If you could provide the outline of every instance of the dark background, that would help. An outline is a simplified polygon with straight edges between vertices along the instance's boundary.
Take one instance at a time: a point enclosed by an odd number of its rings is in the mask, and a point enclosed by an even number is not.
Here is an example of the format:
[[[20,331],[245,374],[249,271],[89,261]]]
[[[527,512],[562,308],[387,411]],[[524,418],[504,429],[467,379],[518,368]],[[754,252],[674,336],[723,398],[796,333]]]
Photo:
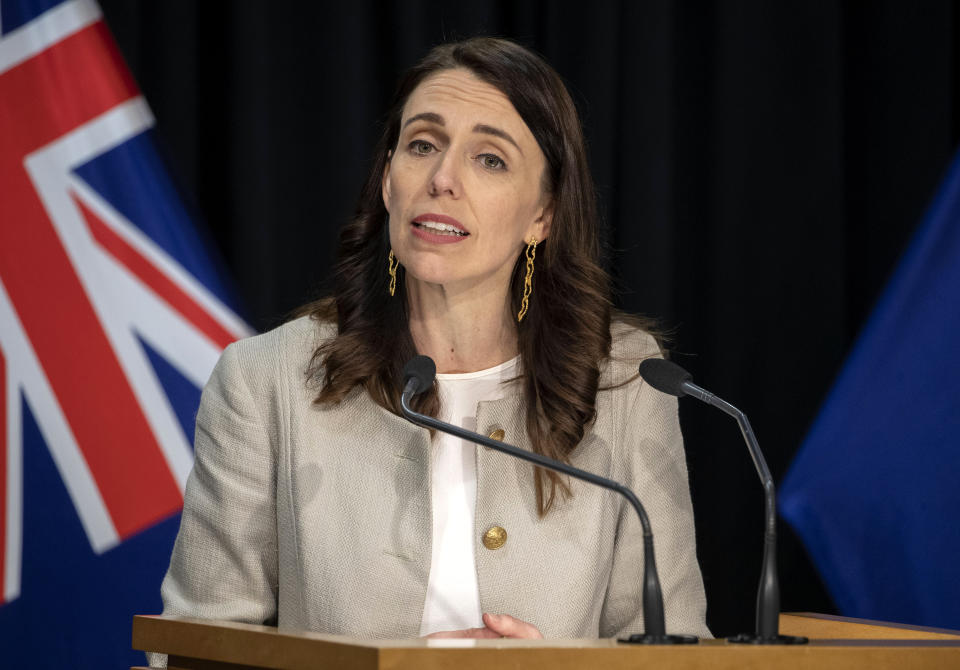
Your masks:
[[[331,3],[100,0],[107,21],[158,119],[158,135],[172,170],[233,275],[246,316],[261,331],[278,324],[294,308],[321,293],[335,253],[337,231],[351,214],[396,76],[440,41],[482,34],[509,36],[543,53],[567,81],[583,118],[609,242],[620,307],[654,316],[673,332],[672,355],[704,385],[748,412],[777,480],[781,477],[960,140],[960,7],[945,0],[851,2],[739,1],[448,2],[355,0]],[[681,403],[711,628],[718,635],[751,629],[761,551],[762,491],[736,426],[726,416],[688,400]],[[780,561],[784,610],[834,610],[800,543],[783,524]]]

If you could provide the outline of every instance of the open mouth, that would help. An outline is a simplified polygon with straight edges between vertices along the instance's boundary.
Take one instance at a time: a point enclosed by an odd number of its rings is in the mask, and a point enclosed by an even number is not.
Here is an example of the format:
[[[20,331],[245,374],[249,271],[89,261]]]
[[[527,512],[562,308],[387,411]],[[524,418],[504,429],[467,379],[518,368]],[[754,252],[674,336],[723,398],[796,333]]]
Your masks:
[[[469,233],[451,224],[431,221],[413,221],[412,225],[417,228],[424,230],[436,235],[462,237],[467,237]]]

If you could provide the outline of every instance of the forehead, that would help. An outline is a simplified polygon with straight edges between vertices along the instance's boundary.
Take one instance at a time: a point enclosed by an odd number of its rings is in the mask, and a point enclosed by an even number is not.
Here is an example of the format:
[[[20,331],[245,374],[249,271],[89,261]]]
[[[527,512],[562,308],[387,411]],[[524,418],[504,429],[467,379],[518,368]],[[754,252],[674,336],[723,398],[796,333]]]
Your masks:
[[[509,99],[502,91],[482,80],[465,68],[439,71],[423,80],[410,95],[404,107],[401,124],[413,115],[429,112],[441,114],[447,124],[459,121],[488,124],[501,127],[517,137],[518,142],[522,141],[536,144],[532,134]]]

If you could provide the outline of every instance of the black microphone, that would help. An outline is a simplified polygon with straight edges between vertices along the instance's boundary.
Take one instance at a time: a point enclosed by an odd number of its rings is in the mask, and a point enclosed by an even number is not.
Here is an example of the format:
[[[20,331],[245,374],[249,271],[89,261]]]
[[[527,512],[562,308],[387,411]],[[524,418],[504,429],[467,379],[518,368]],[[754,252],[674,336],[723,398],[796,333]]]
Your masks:
[[[411,397],[432,387],[436,368],[433,360],[426,356],[420,355],[410,360],[404,367],[401,406],[404,416],[412,423],[437,430],[509,455],[616,492],[625,497],[638,514],[643,529],[644,563],[642,598],[645,626],[645,633],[632,635],[620,642],[647,644],[688,644],[698,642],[695,636],[666,634],[662,594],[655,564],[652,530],[647,515],[639,500],[631,490],[619,483],[551,458],[510,445],[414,411],[410,406]]]
[[[765,492],[765,536],[763,560],[757,598],[755,635],[741,634],[728,639],[732,642],[762,644],[802,644],[809,641],[806,637],[779,635],[780,594],[776,562],[776,496],[774,482],[748,419],[744,413],[732,405],[693,383],[691,374],[678,365],[665,359],[651,358],[640,362],[639,371],[642,378],[656,390],[678,397],[690,395],[721,410],[737,420]]]
[[[434,361],[429,356],[418,355],[411,359],[404,367],[402,375],[404,386],[402,397],[402,402],[429,389],[432,385],[436,374],[436,367]]]

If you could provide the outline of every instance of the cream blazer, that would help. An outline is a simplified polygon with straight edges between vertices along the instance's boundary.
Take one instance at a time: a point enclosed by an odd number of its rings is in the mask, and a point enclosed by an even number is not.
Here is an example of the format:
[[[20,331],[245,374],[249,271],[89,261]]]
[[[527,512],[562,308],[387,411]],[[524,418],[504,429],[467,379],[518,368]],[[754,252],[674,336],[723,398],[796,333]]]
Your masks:
[[[255,623],[277,623],[280,627],[368,638],[406,638],[418,636],[431,560],[431,442],[428,432],[379,407],[359,388],[337,406],[316,406],[304,372],[315,346],[335,330],[302,317],[267,333],[235,343],[225,350],[204,390],[197,418],[194,467],[187,481],[181,524],[162,589],[164,613]],[[547,638],[589,638],[621,636],[644,629],[641,603],[642,535],[634,510],[617,495],[578,481],[571,482],[573,496],[539,519],[530,464],[477,446],[476,565],[482,611],[511,614],[536,625]],[[572,464],[628,484],[641,499],[651,520],[669,632],[707,636],[704,589],[696,556],[693,517],[675,400],[635,380],[619,388],[598,393],[596,421],[572,456]],[[614,351],[602,377],[603,385],[634,377],[639,359],[660,354],[652,337],[622,325],[614,327]],[[519,387],[501,400],[478,404],[478,429],[486,434],[502,429],[508,442],[529,449]],[[495,525],[507,531],[505,544],[489,550],[480,538]]]

